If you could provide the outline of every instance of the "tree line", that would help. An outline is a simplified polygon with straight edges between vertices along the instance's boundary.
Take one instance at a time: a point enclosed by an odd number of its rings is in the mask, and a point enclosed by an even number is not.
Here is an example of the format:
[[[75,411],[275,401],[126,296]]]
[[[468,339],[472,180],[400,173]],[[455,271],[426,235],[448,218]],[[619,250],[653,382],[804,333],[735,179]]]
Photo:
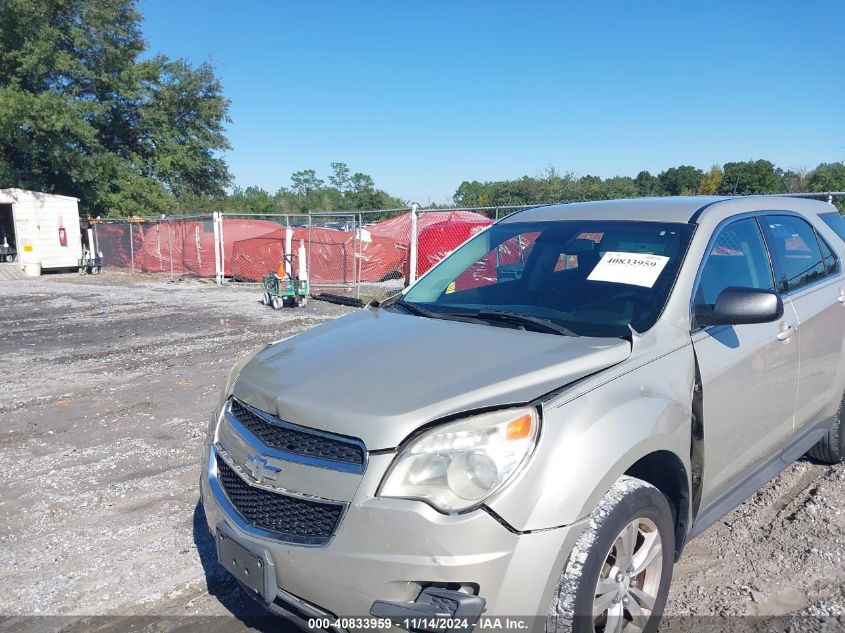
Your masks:
[[[233,213],[303,213],[312,211],[396,209],[406,207],[408,203],[377,188],[371,175],[352,171],[345,162],[333,162],[327,180],[321,179],[313,169],[300,170],[291,175],[291,186],[280,188],[273,194],[258,186],[236,187],[226,195],[195,195],[179,196],[173,212],[179,214],[219,211]]]
[[[687,165],[672,167],[656,175],[641,170],[636,177],[618,176],[605,179],[594,176],[578,176],[549,168],[539,176],[500,181],[463,181],[449,203],[432,205],[443,209],[450,206],[477,207],[542,204],[552,202],[583,201],[651,196],[694,195],[737,195],[845,191],[845,165],[838,163],[824,163],[811,170],[784,170],[765,160],[716,164],[706,171]],[[236,188],[228,195],[180,198],[178,212],[304,213],[310,211],[393,209],[408,207],[410,202],[375,188],[372,177],[361,173],[352,174],[345,163],[334,162],[327,182],[318,178],[314,170],[302,170],[292,174],[290,188],[281,187],[274,195],[259,187]]]
[[[378,188],[370,175],[351,171],[347,164],[334,161],[325,180],[310,168],[292,173],[289,184],[272,193],[255,186],[232,188],[233,180],[222,153],[230,148],[225,132],[230,106],[213,66],[150,54],[141,33],[142,17],[134,0],[0,0],[0,186],[24,188],[79,197],[82,211],[96,216],[204,213],[215,211],[251,213],[299,213],[307,211],[362,210],[406,207],[410,202]],[[845,190],[845,166],[837,163],[822,164],[811,170],[785,170],[766,160],[719,164],[706,171],[686,164],[655,174],[642,170],[636,177],[620,176],[605,179],[549,170],[537,176],[499,181],[463,181],[449,204],[464,206],[526,205],[562,201],[691,194],[742,194]]]
[[[560,201],[583,201],[650,196],[701,195],[739,195],[811,192],[845,191],[845,163],[823,163],[811,170],[785,170],[766,160],[755,160],[714,165],[707,171],[688,165],[672,167],[656,175],[641,170],[635,177],[617,176],[605,179],[594,176],[577,176],[571,173],[562,174],[552,167],[536,177],[524,176],[516,180],[493,181],[463,181],[452,198],[460,206],[495,206],[536,204]]]

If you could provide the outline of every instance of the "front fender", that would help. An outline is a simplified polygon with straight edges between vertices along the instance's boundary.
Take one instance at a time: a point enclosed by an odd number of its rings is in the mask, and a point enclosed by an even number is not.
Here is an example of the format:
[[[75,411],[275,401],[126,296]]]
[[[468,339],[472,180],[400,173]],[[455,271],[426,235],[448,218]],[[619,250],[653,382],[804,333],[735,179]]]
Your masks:
[[[614,374],[595,377],[587,387],[581,387],[577,393],[566,392],[543,404],[542,434],[530,463],[518,479],[486,505],[517,531],[531,531],[572,524],[590,514],[613,483],[641,458],[655,451],[669,451],[678,457],[688,473],[691,435],[692,393],[694,378],[694,360],[691,346],[684,347],[634,368],[618,366],[611,370]]]

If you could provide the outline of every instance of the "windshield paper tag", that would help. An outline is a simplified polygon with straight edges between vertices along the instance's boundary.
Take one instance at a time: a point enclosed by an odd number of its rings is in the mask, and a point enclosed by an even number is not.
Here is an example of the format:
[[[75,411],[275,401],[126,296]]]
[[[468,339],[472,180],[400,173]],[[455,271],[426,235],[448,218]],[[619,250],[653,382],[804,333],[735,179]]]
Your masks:
[[[668,261],[670,257],[641,253],[615,252],[607,252],[588,276],[587,280],[621,283],[651,288],[654,284]]]

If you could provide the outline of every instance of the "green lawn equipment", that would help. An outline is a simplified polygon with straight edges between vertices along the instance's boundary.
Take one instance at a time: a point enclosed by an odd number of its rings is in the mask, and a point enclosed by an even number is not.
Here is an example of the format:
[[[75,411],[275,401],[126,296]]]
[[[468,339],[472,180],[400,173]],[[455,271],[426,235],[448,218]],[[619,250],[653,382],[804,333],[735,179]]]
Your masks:
[[[275,309],[279,309],[284,306],[295,307],[301,307],[306,305],[309,292],[309,285],[307,280],[292,279],[286,276],[280,276],[275,273],[267,273],[263,279],[264,294],[262,304],[271,306]]]
[[[277,273],[270,272],[265,275],[262,281],[264,292],[262,300],[262,305],[269,305],[277,310],[283,307],[301,307],[306,305],[310,291],[306,268],[306,256],[304,243],[300,241],[298,256],[298,275],[293,275],[292,231],[288,226],[285,237],[285,247],[279,269]]]

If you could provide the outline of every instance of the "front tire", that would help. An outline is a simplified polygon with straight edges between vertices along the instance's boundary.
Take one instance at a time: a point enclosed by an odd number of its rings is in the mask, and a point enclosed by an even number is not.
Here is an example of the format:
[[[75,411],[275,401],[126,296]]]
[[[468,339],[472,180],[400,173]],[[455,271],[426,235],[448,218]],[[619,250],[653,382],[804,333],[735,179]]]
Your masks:
[[[812,458],[820,462],[832,465],[845,461],[845,411],[842,410],[845,405],[845,399],[843,399],[831,424],[828,430],[822,438],[807,454]]]
[[[655,487],[640,479],[623,476],[611,488],[592,513],[589,523],[572,550],[554,593],[546,624],[547,633],[594,633],[601,630],[610,633],[634,631],[652,632],[656,630],[665,604],[671,580],[674,554],[674,524],[672,510],[665,496]]]

